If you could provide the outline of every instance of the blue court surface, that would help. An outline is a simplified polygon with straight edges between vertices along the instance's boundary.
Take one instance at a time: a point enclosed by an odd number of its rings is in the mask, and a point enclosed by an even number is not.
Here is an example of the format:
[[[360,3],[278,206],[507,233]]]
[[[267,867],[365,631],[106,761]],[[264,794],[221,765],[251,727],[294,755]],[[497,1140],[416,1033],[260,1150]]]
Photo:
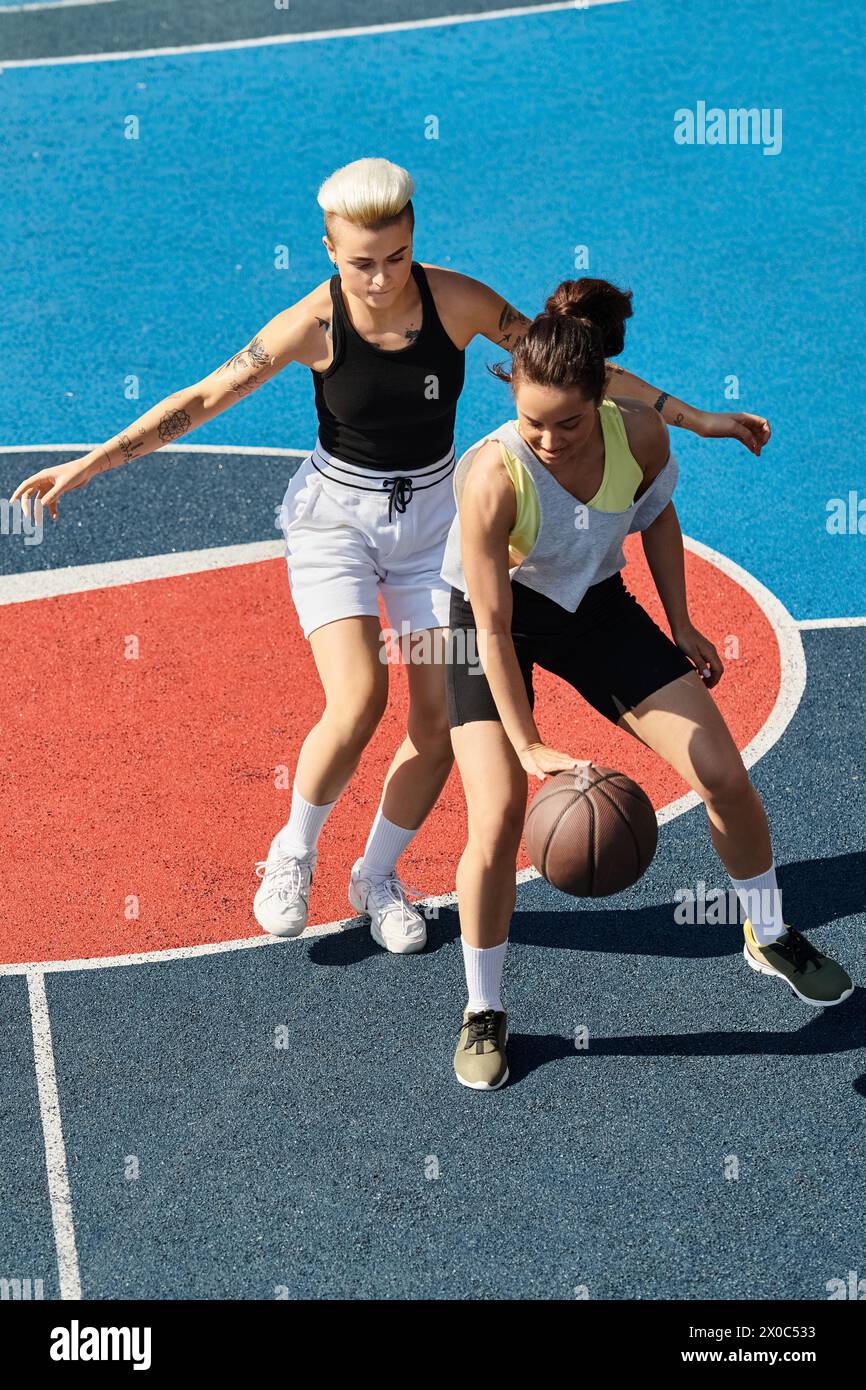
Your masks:
[[[377,153],[411,169],[416,182],[415,258],[474,274],[529,314],[577,265],[635,291],[623,365],[707,411],[751,410],[769,417],[774,437],[758,459],[737,444],[675,431],[681,528],[703,557],[757,598],[775,633],[772,713],[748,747],[752,776],[767,808],[789,920],[847,967],[858,988],[842,1006],[817,1012],[745,966],[740,928],[674,922],[677,890],[726,883],[695,799],[663,803],[653,869],[629,892],[601,901],[569,899],[535,876],[522,877],[506,973],[511,1082],[493,1096],[458,1087],[450,1066],[465,995],[456,904],[446,884],[425,953],[399,959],[379,950],[359,920],[320,923],[296,943],[263,942],[246,906],[211,945],[150,952],[145,941],[94,951],[40,951],[44,902],[24,885],[69,839],[5,834],[9,938],[1,952],[0,1278],[41,1281],[46,1299],[432,1298],[822,1300],[866,1260],[863,1202],[866,927],[866,696],[866,466],[862,457],[864,22],[861,0],[688,6],[677,0],[591,0],[586,4],[293,3],[291,7],[104,3],[30,7],[0,2],[1,498],[50,459],[78,456],[241,348],[267,320],[329,276],[316,188],[339,164]],[[266,626],[275,652],[293,619],[274,511],[317,430],[309,372],[294,366],[191,438],[70,495],[33,545],[4,522],[0,558],[4,668],[59,671],[70,721],[85,713],[75,600],[224,564],[276,565],[282,584]],[[231,668],[244,761],[234,782],[270,778],[272,724],[293,739],[291,691],[274,682],[272,710],[245,703],[243,669]],[[677,143],[675,112],[699,106],[776,112],[776,145]],[[480,338],[470,347],[457,427],[458,452],[506,416],[508,393],[484,368],[500,354]],[[26,763],[63,764],[65,732],[47,724],[35,744],[20,740],[20,704],[3,698],[4,764],[13,794]],[[273,826],[263,799],[228,855],[250,899]],[[214,906],[208,864],[176,844],[170,866],[185,902]],[[90,810],[81,823],[73,917],[88,919],[88,859],[104,830]],[[205,800],[210,713],[191,685],[179,689],[189,740],[201,740]],[[211,662],[229,662],[213,611]],[[92,760],[122,755],[109,727]],[[36,797],[29,816],[67,815]],[[8,945],[31,934],[31,955]]]

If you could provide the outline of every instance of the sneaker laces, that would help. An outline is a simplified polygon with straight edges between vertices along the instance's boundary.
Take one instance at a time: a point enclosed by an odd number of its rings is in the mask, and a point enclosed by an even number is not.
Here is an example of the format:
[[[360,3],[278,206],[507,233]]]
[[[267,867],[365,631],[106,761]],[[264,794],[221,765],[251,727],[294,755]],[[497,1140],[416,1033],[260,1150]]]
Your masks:
[[[296,901],[300,895],[304,886],[300,863],[304,863],[312,872],[312,864],[307,860],[301,860],[295,856],[282,855],[269,865],[267,861],[257,861],[256,866],[256,875],[267,880],[273,891],[283,901],[290,903]]]
[[[789,926],[786,936],[769,944],[778,951],[801,973],[805,973],[807,964],[812,963],[818,969],[822,963],[820,955],[804,936]]]
[[[488,1041],[497,1042],[498,1036],[498,1013],[491,1009],[481,1011],[471,1014],[463,1026],[467,1029],[467,1035],[466,1050],[476,1044]]]
[[[422,892],[409,886],[401,880],[397,874],[393,873],[385,878],[370,880],[371,886],[368,897],[380,911],[389,911],[399,906],[401,910],[401,924],[406,926],[406,909],[411,898],[418,900],[423,896]]]

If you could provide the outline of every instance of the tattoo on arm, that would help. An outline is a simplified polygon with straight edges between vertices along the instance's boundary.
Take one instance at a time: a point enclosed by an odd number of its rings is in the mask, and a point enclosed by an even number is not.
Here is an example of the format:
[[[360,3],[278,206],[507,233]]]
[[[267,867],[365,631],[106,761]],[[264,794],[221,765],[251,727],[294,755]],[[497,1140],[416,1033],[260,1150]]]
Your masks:
[[[250,368],[257,369],[270,363],[271,359],[259,337],[255,337],[247,347],[227,360],[219,370],[235,370],[239,368]]]
[[[147,433],[147,428],[142,425],[137,430],[136,437],[132,438],[128,432],[124,432],[106,444],[99,447],[104,461],[99,471],[107,471],[131,461],[137,457],[143,447]],[[115,445],[120,452],[120,457],[112,457],[112,449]]]
[[[122,453],[124,462],[128,462],[138,456],[138,452],[142,448],[146,431],[145,427],[141,426],[138,431],[138,437],[133,440],[128,433],[124,433],[117,437],[117,442]]]
[[[655,404],[654,407],[659,413],[663,415],[663,408],[669,397],[669,393],[662,392]],[[682,426],[684,418],[684,411],[679,411],[672,422],[674,426]]]
[[[508,347],[522,335],[522,331],[529,326],[530,320],[508,303],[504,303],[499,319],[498,326],[501,331],[505,330],[502,337],[497,341],[497,345]],[[518,326],[516,331],[514,325]]]
[[[269,378],[261,373],[274,365],[274,360],[267,351],[261,340],[257,335],[248,346],[225,362],[219,370],[233,375],[235,379],[230,383],[230,389],[240,397],[246,396],[263,384]]]
[[[327,337],[332,337],[332,329],[331,322],[324,318],[317,316],[316,320],[319,325],[324,331]]]
[[[159,420],[157,428],[160,441],[167,442],[180,436],[188,431],[192,426],[191,418],[184,409],[177,409],[167,413]]]

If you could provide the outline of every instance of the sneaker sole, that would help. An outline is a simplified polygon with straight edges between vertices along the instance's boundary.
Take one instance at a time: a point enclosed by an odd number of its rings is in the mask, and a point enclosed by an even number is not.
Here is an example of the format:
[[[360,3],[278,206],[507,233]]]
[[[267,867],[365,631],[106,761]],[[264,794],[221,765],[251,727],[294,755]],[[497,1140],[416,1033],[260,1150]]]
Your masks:
[[[785,982],[800,1001],[809,1006],[820,1008],[829,1007],[843,1002],[854,993],[854,984],[837,998],[828,1000],[818,1000],[802,994],[787,976],[765,963],[755,958],[749,950],[745,943],[742,951],[749,966],[758,973],[778,978]]]
[[[254,905],[253,912],[254,917],[262,931],[269,935],[283,939],[294,939],[303,934],[308,924],[309,923],[305,922],[299,926],[294,926],[289,928],[272,926],[266,925],[261,919]]]
[[[423,950],[427,942],[426,933],[422,939],[408,941],[402,940],[399,944],[391,945],[383,937],[371,917],[370,922],[370,932],[373,939],[380,947],[393,954],[410,954],[417,953]]]
[[[393,954],[408,954],[417,953],[424,949],[427,943],[427,935],[425,929],[423,936],[416,940],[402,941],[396,945],[391,945],[382,937],[381,933],[374,923],[370,913],[353,896],[353,885],[350,885],[348,893],[348,901],[358,915],[368,919],[372,938],[381,948]]]
[[[505,1073],[499,1082],[491,1084],[484,1082],[472,1082],[465,1079],[455,1070],[455,1075],[459,1083],[467,1088],[474,1089],[495,1090],[503,1086],[508,1079],[509,1075],[507,1067]]]

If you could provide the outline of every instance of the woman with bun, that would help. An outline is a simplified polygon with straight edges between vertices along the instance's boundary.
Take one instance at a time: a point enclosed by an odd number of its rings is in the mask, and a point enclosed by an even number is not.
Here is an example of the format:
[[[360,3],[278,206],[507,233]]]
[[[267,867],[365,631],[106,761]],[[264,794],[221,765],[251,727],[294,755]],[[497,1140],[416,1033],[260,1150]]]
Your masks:
[[[533,665],[562,677],[608,720],[628,730],[665,759],[705,802],[712,841],[746,913],[744,955],[753,968],[786,981],[802,1001],[820,1008],[846,999],[854,987],[843,969],[783,922],[767,817],[725,721],[709,693],[724,671],[717,649],[688,617],[681,532],[672,498],[678,472],[664,421],[655,409],[637,400],[605,399],[606,358],[621,352],[632,296],[605,281],[586,279],[562,283],[513,349],[510,374],[499,365],[491,370],[512,387],[517,414],[464,453],[453,478],[458,511],[447,541],[442,577],[452,586],[447,694],[453,745],[468,804],[469,836],[456,876],[468,996],[454,1062],[459,1082],[474,1089],[496,1089],[507,1080],[507,1020],[499,990],[515,898],[515,867],[526,807],[527,779],[577,767],[582,760],[543,743],[534,720]],[[670,640],[622,582],[622,540],[637,530],[674,639]]]
[[[310,370],[319,422],[317,444],[292,477],[281,508],[292,597],[322,683],[325,709],[303,743],[294,778],[290,815],[257,868],[262,880],[254,899],[254,916],[265,931],[287,938],[304,931],[319,834],[378,726],[388,699],[388,666],[381,658],[380,595],[401,648],[413,634],[427,633],[429,660],[417,641],[408,663],[409,709],[407,733],[386,777],[382,800],[362,856],[352,870],[348,892],[353,909],[370,913],[372,935],[379,944],[395,952],[418,951],[426,941],[424,918],[408,900],[395,866],[443,789],[453,761],[445,705],[441,631],[448,623],[449,590],[440,577],[444,541],[453,518],[454,418],[464,378],[464,349],[479,334],[510,351],[529,322],[494,290],[467,275],[413,260],[413,182],[407,171],[383,159],[361,159],[334,172],[318,191],[325,222],[324,245],[337,273],[265,324],[241,350],[193,386],[182,387],[84,458],[46,468],[21,483],[12,499],[41,498],[56,520],[58,498],[103,472],[151,453],[205,424],[297,362]],[[609,389],[656,402],[664,417],[704,436],[737,437],[757,455],[769,436],[767,421],[751,415],[702,413],[613,368]]]

